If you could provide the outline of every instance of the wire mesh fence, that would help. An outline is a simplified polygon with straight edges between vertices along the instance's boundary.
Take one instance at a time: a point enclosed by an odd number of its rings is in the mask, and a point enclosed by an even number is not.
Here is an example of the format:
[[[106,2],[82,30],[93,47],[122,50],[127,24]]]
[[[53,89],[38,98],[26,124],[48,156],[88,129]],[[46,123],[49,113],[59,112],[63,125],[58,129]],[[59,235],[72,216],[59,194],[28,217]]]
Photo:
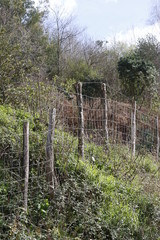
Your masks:
[[[82,158],[84,162],[88,161],[94,165],[97,161],[99,167],[103,166],[107,175],[111,171],[115,176],[132,181],[138,173],[146,185],[154,179],[148,179],[147,169],[143,169],[148,167],[144,162],[148,156],[156,163],[159,159],[159,120],[158,116],[150,113],[145,109],[135,109],[135,104],[124,103],[108,99],[105,91],[102,91],[101,97],[94,97],[83,95],[82,89],[78,92],[69,98],[62,92],[54,88],[47,103],[41,107],[37,106],[40,112],[32,117],[30,113],[27,114],[24,120],[20,111],[17,113],[7,109],[12,121],[6,122],[1,127],[0,154],[0,168],[1,172],[0,181],[0,190],[1,196],[0,211],[1,221],[7,221],[10,225],[10,229],[15,228],[22,209],[26,210],[36,205],[38,211],[45,212],[45,206],[47,209],[47,200],[50,194],[57,199],[58,191],[58,186],[65,182],[67,171],[67,166],[73,162],[76,169],[76,162],[72,159],[77,157],[77,162]],[[23,122],[27,119],[30,124],[28,152],[29,150],[29,163],[24,162],[24,143]],[[50,128],[49,115],[50,109],[56,109],[54,129]],[[150,186],[159,189],[159,182],[155,179]],[[159,174],[159,168],[155,167],[151,175]],[[50,132],[52,141],[47,144],[47,136]],[[47,151],[51,144],[52,146],[50,155],[47,157]],[[35,201],[37,198],[41,199],[42,205]],[[5,230],[1,235],[1,239],[5,238]],[[82,176],[76,173],[77,177],[80,181]],[[29,172],[25,173],[27,163]],[[3,124],[3,116],[1,115],[0,119]],[[26,173],[29,178],[26,180]],[[133,155],[133,149],[135,149],[135,153]],[[26,182],[27,181],[28,186],[26,189]],[[60,201],[64,201],[59,196]],[[31,109],[28,105],[28,111]],[[48,164],[50,164],[47,170]],[[41,223],[39,225],[41,229]]]

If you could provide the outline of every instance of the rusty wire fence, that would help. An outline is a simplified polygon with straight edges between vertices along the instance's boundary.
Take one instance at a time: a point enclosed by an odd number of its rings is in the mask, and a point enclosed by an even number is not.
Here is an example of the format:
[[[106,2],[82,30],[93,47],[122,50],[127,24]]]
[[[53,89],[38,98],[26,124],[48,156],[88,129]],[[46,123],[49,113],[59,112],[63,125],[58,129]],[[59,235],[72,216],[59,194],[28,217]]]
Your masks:
[[[5,116],[0,115],[1,124],[0,129],[1,133],[0,148],[0,168],[1,172],[0,181],[0,191],[1,195],[0,214],[2,221],[8,221],[12,229],[19,216],[22,208],[26,210],[36,205],[40,210],[41,208],[36,201],[37,197],[43,202],[63,181],[64,175],[64,169],[67,165],[68,161],[72,161],[74,157],[88,161],[92,164],[100,160],[97,158],[103,158],[103,162],[98,163],[106,165],[106,169],[112,168],[112,173],[116,176],[132,180],[139,172],[145,184],[145,179],[148,179],[147,168],[145,172],[145,166],[146,156],[156,163],[159,161],[159,120],[158,115],[152,114],[144,108],[140,110],[135,104],[120,102],[108,98],[104,84],[102,87],[102,93],[101,97],[93,97],[84,95],[81,83],[76,93],[68,97],[65,93],[54,88],[46,102],[43,106],[39,99],[39,106],[36,101],[35,105],[39,111],[34,110],[34,114],[30,114],[31,105],[22,111],[12,111],[8,108],[6,115],[10,116],[11,120],[7,122]],[[29,122],[28,136],[29,140],[28,153],[28,163],[24,162],[25,149],[24,146],[24,138],[25,134],[23,125],[26,120]],[[50,109],[55,109],[56,113],[53,119],[49,122],[51,112]],[[152,186],[159,188],[158,180],[152,180]],[[154,168],[152,174],[153,176],[159,174],[159,168]],[[24,120],[23,113],[27,114]],[[138,166],[141,161],[141,170]],[[35,100],[32,98],[31,106]],[[28,173],[26,170],[26,163],[28,168]],[[48,138],[52,139],[47,143]],[[49,148],[49,155],[46,154]],[[1,238],[5,238],[2,233]],[[127,168],[127,160],[129,164]],[[123,172],[120,170],[124,168]],[[151,185],[151,178],[149,180]]]

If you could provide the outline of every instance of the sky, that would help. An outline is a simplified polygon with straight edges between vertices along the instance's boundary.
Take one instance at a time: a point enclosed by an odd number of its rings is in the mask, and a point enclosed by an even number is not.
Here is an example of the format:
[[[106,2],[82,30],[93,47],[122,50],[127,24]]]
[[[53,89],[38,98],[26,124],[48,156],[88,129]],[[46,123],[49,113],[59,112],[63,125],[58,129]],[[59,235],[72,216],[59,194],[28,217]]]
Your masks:
[[[149,23],[150,15],[154,0],[50,0],[50,4],[52,8],[57,7],[65,9],[68,14],[72,14],[76,16],[75,22],[81,27],[86,29],[88,36],[94,40],[104,40],[111,41],[111,39],[117,41],[123,41],[131,43],[135,43],[139,37],[143,37],[149,33],[155,34],[160,41],[160,26],[156,25],[152,26]]]

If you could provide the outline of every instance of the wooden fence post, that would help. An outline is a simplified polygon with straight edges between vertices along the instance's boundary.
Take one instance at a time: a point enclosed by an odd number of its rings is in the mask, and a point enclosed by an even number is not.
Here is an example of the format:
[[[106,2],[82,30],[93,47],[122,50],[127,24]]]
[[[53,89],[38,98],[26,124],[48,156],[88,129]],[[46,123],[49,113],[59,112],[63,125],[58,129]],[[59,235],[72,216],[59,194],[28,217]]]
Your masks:
[[[83,160],[84,156],[84,120],[83,107],[83,103],[82,88],[82,84],[80,81],[77,85],[77,98],[78,114],[78,152],[79,154],[82,158]]]
[[[132,152],[132,157],[135,157],[136,145],[136,102],[135,100],[134,105],[132,105],[131,120],[131,136]]]
[[[104,136],[106,141],[107,147],[107,149],[109,145],[109,141],[108,126],[108,109],[107,100],[106,89],[106,85],[104,82],[102,85],[102,91],[103,95],[101,96],[103,96],[102,101],[102,105],[104,110],[103,119],[102,118],[103,124]]]
[[[159,132],[159,118],[157,114],[156,123],[156,131],[157,135],[156,133],[157,137],[157,162],[159,159],[159,153],[160,145]]]
[[[24,208],[27,212],[28,202],[28,190],[29,174],[29,122],[24,122],[23,129],[23,160],[24,176]]]
[[[55,109],[50,109],[49,114],[49,119],[48,132],[47,136],[46,153],[46,179],[49,185],[50,191],[51,196],[55,187],[55,181],[54,164],[54,152],[53,145],[54,139],[55,127],[56,109],[54,108]]]

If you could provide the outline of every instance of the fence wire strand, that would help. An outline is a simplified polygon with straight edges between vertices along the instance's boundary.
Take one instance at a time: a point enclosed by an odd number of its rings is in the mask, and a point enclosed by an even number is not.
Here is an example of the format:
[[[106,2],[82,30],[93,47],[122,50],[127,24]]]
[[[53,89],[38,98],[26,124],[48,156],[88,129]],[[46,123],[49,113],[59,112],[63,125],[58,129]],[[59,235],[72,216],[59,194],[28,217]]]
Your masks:
[[[104,161],[106,161],[106,170],[112,164],[113,168],[113,172],[123,178],[129,179],[133,179],[139,170],[136,166],[141,162],[142,166],[145,157],[141,157],[141,153],[151,156],[154,161],[158,161],[156,153],[157,151],[157,133],[160,134],[160,129],[157,129],[156,120],[157,116],[150,113],[147,109],[136,110],[136,155],[134,159],[132,157],[132,119],[131,119],[133,108],[131,104],[107,99],[107,119],[110,150],[106,147],[106,140],[104,136],[104,108],[102,102],[105,97],[94,97],[83,95],[84,133],[84,152],[85,160],[89,160],[93,165],[99,156],[95,151],[95,146],[99,148],[99,153],[104,151]],[[49,108],[56,108],[56,127],[54,141],[55,169],[56,178],[59,185],[63,179],[60,173],[64,171],[64,167],[72,160],[72,152],[78,155],[79,119],[77,101],[77,94],[72,94],[72,98],[68,99],[62,89],[60,90],[54,89],[46,101],[46,104],[40,107],[39,115],[29,119],[31,127],[30,132],[30,167],[29,180],[28,203],[28,207],[33,204],[37,193],[41,199],[47,198],[42,193],[42,189],[47,193],[49,187],[46,178],[45,166],[47,162],[46,157],[46,144],[48,129]],[[0,167],[1,171],[0,182],[1,197],[3,200],[0,207],[0,214],[4,218],[14,218],[19,208],[23,207],[24,187],[24,179],[23,175],[24,165],[22,164],[23,158],[23,133],[21,129],[12,133],[9,129],[5,137],[0,140]],[[152,179],[147,179],[148,175],[142,170],[141,176],[145,185]],[[17,118],[16,111],[11,115],[16,123],[22,125],[22,120]],[[33,98],[30,102],[33,110],[37,103]],[[125,161],[131,161],[133,168],[127,168]],[[159,182],[154,181],[154,188],[160,188]],[[160,173],[159,167],[152,173],[155,175]],[[32,113],[31,106],[28,105],[27,110]],[[43,121],[45,127],[41,127],[40,122]],[[123,165],[125,169],[122,174],[121,169]],[[121,162],[116,159],[124,159]],[[64,164],[61,166],[61,160]],[[80,175],[76,177],[82,178]],[[6,188],[8,192],[6,196]],[[38,136],[36,133],[38,130]],[[111,149],[117,149],[114,151]]]

